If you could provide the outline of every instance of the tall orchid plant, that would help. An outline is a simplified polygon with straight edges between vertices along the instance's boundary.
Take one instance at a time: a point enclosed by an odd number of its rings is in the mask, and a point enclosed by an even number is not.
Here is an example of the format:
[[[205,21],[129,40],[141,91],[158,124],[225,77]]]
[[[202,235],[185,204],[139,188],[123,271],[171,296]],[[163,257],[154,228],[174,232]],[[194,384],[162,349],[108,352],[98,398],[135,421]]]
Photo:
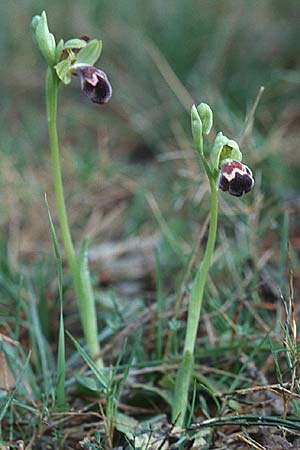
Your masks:
[[[82,93],[96,104],[106,104],[110,99],[113,91],[105,72],[93,66],[100,56],[102,47],[102,41],[84,36],[80,38],[71,39],[65,42],[61,39],[57,44],[53,34],[49,30],[45,11],[39,16],[32,17],[32,26],[35,38],[39,48],[47,63],[46,80],[46,102],[48,126],[56,203],[61,235],[74,284],[83,330],[87,345],[91,354],[97,361],[98,365],[102,367],[102,361],[99,356],[100,348],[98,337],[97,320],[94,296],[89,275],[87,260],[87,241],[83,242],[80,253],[76,254],[70,231],[65,203],[60,160],[59,142],[57,131],[57,111],[58,89],[61,84],[67,85],[71,82],[72,76],[79,77]]]
[[[204,256],[195,277],[190,295],[187,324],[183,355],[177,376],[173,400],[172,417],[174,422],[180,427],[184,425],[187,406],[189,389],[194,363],[194,352],[203,296],[207,277],[216,240],[218,213],[218,190],[227,191],[232,195],[239,197],[253,189],[254,181],[251,170],[242,163],[242,154],[237,143],[233,140],[227,138],[222,132],[218,133],[210,153],[210,159],[205,155],[203,145],[203,135],[209,135],[213,122],[213,114],[211,109],[206,103],[201,103],[197,108],[194,104],[191,111],[191,125],[194,144],[209,181],[210,189],[210,226]]]

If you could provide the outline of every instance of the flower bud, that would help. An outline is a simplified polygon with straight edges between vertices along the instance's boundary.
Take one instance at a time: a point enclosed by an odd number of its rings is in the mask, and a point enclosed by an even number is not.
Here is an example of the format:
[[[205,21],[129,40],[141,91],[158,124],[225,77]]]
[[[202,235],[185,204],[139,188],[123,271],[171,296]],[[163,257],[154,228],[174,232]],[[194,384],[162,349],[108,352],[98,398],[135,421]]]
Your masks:
[[[33,32],[35,33],[36,31],[37,26],[41,18],[41,16],[37,15],[36,15],[32,18],[31,23],[31,27]]]
[[[33,28],[35,28],[35,34],[37,42],[41,52],[47,61],[47,63],[51,66],[55,65],[56,55],[56,45],[54,36],[49,32],[46,13],[44,11],[38,20],[38,16],[34,16],[32,23]]]
[[[199,114],[195,105],[193,105],[191,111],[191,126],[193,138],[195,144],[197,149],[201,148],[202,147],[201,143],[202,139],[202,122],[200,118]]]
[[[254,180],[251,169],[245,165],[238,161],[232,161],[230,162],[225,162],[222,166],[219,176],[218,184],[219,188],[223,191],[228,191],[231,195],[239,197],[246,193],[250,192],[254,186]]]
[[[197,108],[198,113],[200,117],[202,123],[203,133],[207,135],[210,131],[212,127],[213,123],[213,114],[211,109],[209,105],[205,103],[201,103]]]
[[[233,140],[228,139],[222,132],[219,132],[216,138],[212,149],[211,156],[211,160],[212,168],[219,171],[223,164],[223,163],[232,161],[234,160],[240,162],[242,161],[242,154],[237,143]]]

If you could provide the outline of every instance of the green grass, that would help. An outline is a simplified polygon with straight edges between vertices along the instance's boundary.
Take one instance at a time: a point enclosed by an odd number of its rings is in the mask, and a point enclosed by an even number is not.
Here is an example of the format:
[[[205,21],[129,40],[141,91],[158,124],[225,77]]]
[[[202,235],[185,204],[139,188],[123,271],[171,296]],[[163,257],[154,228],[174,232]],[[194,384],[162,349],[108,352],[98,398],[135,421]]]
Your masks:
[[[30,18],[45,6],[36,0],[30,0],[25,6],[10,1],[0,7],[0,50],[2,55],[0,168],[0,335],[14,341],[0,341],[0,355],[5,354],[6,368],[0,370],[1,445],[16,448],[18,438],[33,447],[76,448],[80,440],[96,449],[117,447],[132,448],[164,441],[172,430],[170,422],[170,402],[185,335],[187,303],[192,281],[202,255],[207,232],[203,228],[209,210],[207,184],[192,148],[188,108],[192,100],[209,102],[215,111],[214,133],[223,128],[228,136],[238,139],[261,84],[266,88],[256,112],[253,127],[243,145],[244,162],[253,168],[257,184],[253,193],[241,200],[221,194],[217,246],[205,293],[196,349],[195,390],[191,385],[189,430],[181,438],[181,446],[190,438],[204,439],[203,448],[217,448],[220,427],[230,435],[230,424],[240,424],[240,434],[263,443],[265,425],[299,432],[298,342],[291,334],[291,310],[286,317],[281,292],[287,303],[290,296],[289,268],[293,269],[295,312],[297,320],[299,288],[299,103],[299,5],[294,0],[255,2],[241,1],[156,1],[145,3],[138,0],[90,1],[88,7],[78,0],[47,4],[49,21],[57,35],[69,37],[85,34],[104,39],[101,66],[109,74],[114,90],[113,100],[106,109],[91,108],[74,82],[60,93],[59,133],[61,138],[66,199],[76,249],[84,233],[89,235],[91,256],[102,243],[119,243],[123,249],[115,259],[91,259],[92,281],[98,306],[101,347],[110,385],[104,393],[83,341],[70,278],[62,251],[63,281],[58,279],[44,195],[45,191],[56,231],[57,223],[51,180],[43,91],[43,62],[33,45],[29,30]],[[57,363],[60,326],[60,297],[63,301],[64,325],[75,341],[66,336],[66,356]],[[155,236],[157,249],[130,244],[130,238]],[[63,412],[56,409],[58,373],[65,373],[65,389],[59,388]],[[141,253],[143,263],[137,263],[141,276],[131,269]],[[258,402],[266,402],[262,421]],[[252,387],[265,386],[263,393],[255,394]],[[286,439],[293,443],[295,437],[287,432]],[[272,408],[274,391],[279,402]],[[287,243],[291,243],[289,263]],[[198,431],[206,426],[201,438]]]

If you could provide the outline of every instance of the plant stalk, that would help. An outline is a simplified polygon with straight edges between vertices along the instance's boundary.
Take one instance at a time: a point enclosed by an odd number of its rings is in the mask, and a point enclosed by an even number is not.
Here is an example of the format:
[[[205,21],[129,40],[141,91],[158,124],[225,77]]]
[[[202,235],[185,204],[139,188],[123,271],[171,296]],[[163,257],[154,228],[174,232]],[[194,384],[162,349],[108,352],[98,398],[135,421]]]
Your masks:
[[[204,290],[214,248],[216,239],[218,212],[218,195],[217,182],[210,172],[206,171],[209,178],[211,192],[210,203],[210,222],[208,238],[204,255],[203,260],[200,265],[193,284],[190,296],[186,333],[183,356],[176,380],[175,393],[173,401],[172,415],[172,419],[179,427],[183,427],[185,419],[188,400],[188,394],[194,363],[194,351],[199,321]]]
[[[71,272],[73,280],[75,292],[78,304],[81,321],[86,342],[92,357],[97,359],[97,363],[99,367],[103,367],[103,361],[99,358],[100,348],[98,337],[95,302],[86,300],[88,296],[85,295],[80,276],[79,266],[71,236],[65,204],[64,193],[61,171],[58,139],[57,130],[57,104],[59,80],[53,68],[48,67],[46,77],[46,101],[48,128],[51,152],[51,158],[57,210],[62,239],[65,250],[66,256]]]

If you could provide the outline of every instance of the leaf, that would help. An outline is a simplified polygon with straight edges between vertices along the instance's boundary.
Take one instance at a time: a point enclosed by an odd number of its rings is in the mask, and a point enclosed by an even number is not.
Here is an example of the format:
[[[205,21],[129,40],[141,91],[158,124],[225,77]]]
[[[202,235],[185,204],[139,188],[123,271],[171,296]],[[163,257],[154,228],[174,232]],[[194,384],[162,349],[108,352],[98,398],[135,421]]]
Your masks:
[[[46,195],[45,196],[45,201],[46,203],[49,222],[53,245],[54,247],[57,265],[58,281],[59,292],[60,300],[60,306],[62,306],[62,259],[56,234],[51,214],[49,206]]]
[[[63,297],[62,274],[62,260],[58,242],[47,199],[45,194],[45,200],[47,208],[48,216],[50,227],[52,239],[56,257],[57,268],[58,278],[59,298],[60,306],[60,322],[59,327],[58,348],[57,363],[56,386],[56,397],[57,407],[59,410],[63,410],[65,405],[65,333],[64,329],[63,306]]]
[[[138,432],[140,432],[141,427],[138,421],[132,417],[129,416],[119,412],[116,412],[115,422],[115,426],[118,431],[124,434],[130,440],[134,440],[135,436]]]
[[[103,41],[94,39],[89,42],[88,42],[86,46],[79,51],[76,57],[76,64],[86,64],[91,65],[93,66],[100,56],[102,48],[102,42]]]
[[[92,305],[95,303],[93,290],[88,265],[88,240],[89,239],[85,238],[81,246],[78,264],[79,264],[79,273],[85,297],[85,302],[87,302]]]
[[[79,390],[81,394],[86,396],[98,398],[104,393],[103,387],[99,386],[99,383],[93,378],[88,377],[79,375],[75,375],[75,380],[78,386]]]
[[[148,384],[137,383],[133,383],[131,387],[134,389],[139,389],[141,390],[150,392],[157,395],[165,401],[168,405],[172,405],[172,400],[171,396],[169,392]]]

